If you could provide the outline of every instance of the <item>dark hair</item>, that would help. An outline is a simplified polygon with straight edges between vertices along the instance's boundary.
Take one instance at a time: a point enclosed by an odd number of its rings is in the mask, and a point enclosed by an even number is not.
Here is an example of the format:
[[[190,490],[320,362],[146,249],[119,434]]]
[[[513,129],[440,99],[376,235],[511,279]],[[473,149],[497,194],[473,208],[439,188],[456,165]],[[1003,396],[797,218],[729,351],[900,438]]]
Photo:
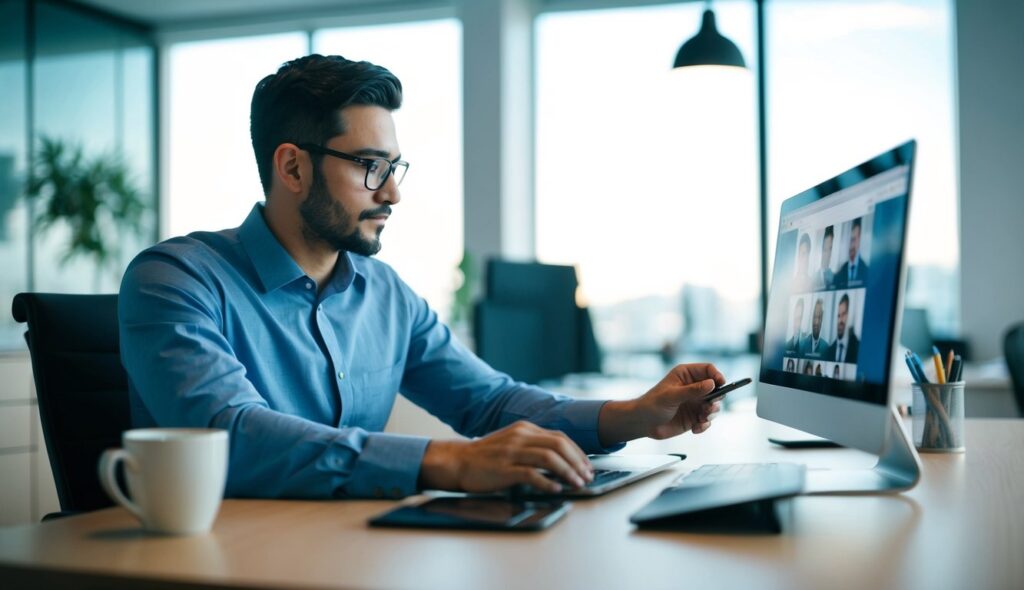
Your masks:
[[[387,69],[365,61],[355,62],[336,55],[328,56],[313,54],[284,63],[277,72],[262,79],[256,86],[251,103],[250,132],[262,186],[265,194],[269,194],[273,175],[272,164],[274,151],[284,142],[321,144],[346,131],[338,111],[350,105],[371,105],[393,110],[400,108],[402,100],[402,83]]]
[[[849,302],[850,300],[848,294],[844,293],[840,299],[839,304],[838,302],[839,305],[846,304],[846,305],[849,311]]]
[[[857,218],[856,218],[852,221],[851,232],[853,228],[863,229],[861,227],[861,218],[859,217]]]
[[[833,226],[830,225],[825,228],[823,238],[823,245],[824,243],[825,238],[832,237],[834,238],[834,233]]]

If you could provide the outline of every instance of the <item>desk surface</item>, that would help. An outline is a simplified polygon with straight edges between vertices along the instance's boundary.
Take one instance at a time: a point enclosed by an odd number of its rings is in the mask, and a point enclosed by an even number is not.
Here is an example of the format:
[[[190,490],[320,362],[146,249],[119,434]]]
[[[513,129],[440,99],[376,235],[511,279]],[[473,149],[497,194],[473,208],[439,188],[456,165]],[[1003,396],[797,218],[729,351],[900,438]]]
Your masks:
[[[692,587],[741,588],[1024,588],[1024,420],[968,420],[966,455],[925,455],[922,484],[908,493],[888,496],[803,496],[790,501],[782,536],[712,535],[638,531],[626,520],[681,472],[704,463],[787,460],[815,466],[870,466],[872,457],[846,449],[791,451],[771,448],[763,439],[780,428],[748,414],[723,414],[708,433],[661,442],[637,441],[627,452],[684,452],[690,455],[679,467],[599,499],[577,502],[564,520],[545,532],[512,534],[369,529],[366,519],[395,505],[388,501],[225,501],[211,535],[178,538],[146,535],[123,509],[110,509],[42,524],[0,529],[0,579],[5,587],[81,587],[86,580],[105,587],[143,583],[145,587],[197,586],[341,588],[669,588]]]

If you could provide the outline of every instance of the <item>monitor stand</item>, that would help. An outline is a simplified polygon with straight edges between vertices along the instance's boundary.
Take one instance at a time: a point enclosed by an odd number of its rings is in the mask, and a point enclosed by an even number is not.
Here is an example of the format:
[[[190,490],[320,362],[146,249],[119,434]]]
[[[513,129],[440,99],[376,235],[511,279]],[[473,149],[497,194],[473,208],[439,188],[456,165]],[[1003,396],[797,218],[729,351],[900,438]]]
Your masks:
[[[892,493],[907,490],[915,486],[920,479],[921,467],[920,459],[910,439],[903,428],[901,420],[894,407],[890,407],[888,432],[877,464],[871,469],[844,470],[838,469],[807,470],[804,494],[849,494],[872,493]]]

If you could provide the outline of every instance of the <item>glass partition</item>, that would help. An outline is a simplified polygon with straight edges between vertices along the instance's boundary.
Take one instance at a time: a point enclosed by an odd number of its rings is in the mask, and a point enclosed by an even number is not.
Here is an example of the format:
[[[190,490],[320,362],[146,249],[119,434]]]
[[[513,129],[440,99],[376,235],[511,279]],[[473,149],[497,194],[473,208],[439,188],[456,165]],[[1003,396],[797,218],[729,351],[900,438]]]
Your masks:
[[[0,196],[0,256],[4,272],[0,273],[0,349],[22,348],[24,344],[21,337],[23,330],[18,328],[9,312],[14,294],[26,290],[28,286],[27,266],[28,244],[28,212],[23,198],[28,158],[27,141],[28,123],[26,83],[27,75],[26,34],[26,3],[21,1],[0,2],[0,86],[3,90],[3,98],[0,102]]]

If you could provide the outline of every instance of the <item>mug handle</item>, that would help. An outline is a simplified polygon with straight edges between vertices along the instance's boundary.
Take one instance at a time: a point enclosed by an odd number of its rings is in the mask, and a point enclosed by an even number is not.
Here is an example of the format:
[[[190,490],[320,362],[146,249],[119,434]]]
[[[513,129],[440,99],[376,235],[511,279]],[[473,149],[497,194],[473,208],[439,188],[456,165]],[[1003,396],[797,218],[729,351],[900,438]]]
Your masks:
[[[118,461],[124,460],[126,469],[136,470],[138,467],[134,457],[124,449],[118,448],[112,448],[104,451],[101,456],[98,467],[100,483],[105,491],[114,501],[127,509],[140,520],[144,520],[142,512],[139,506],[127,498],[118,485],[115,471]]]

